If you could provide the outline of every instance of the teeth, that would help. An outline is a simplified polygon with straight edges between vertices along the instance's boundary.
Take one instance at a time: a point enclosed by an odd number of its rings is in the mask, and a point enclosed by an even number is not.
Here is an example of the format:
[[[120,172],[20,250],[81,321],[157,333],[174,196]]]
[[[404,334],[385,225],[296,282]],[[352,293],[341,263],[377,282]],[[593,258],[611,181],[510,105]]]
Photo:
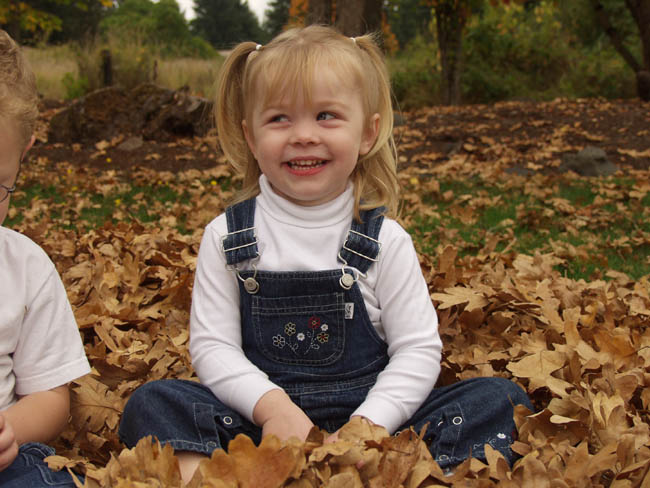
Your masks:
[[[288,164],[294,169],[307,169],[316,167],[321,166],[325,162],[322,160],[304,160],[302,161],[290,161]]]
[[[288,164],[290,164],[293,166],[309,167],[314,166],[321,164],[322,164],[323,160],[306,160],[304,161],[292,161]]]

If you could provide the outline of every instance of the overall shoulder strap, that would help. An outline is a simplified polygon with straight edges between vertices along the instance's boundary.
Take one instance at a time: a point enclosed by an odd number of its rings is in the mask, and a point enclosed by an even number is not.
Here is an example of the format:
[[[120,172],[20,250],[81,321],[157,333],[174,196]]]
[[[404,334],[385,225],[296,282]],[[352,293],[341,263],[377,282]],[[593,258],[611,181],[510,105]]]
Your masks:
[[[364,274],[376,260],[381,248],[381,243],[377,240],[384,218],[385,207],[380,207],[361,212],[361,223],[354,219],[345,241],[338,255],[339,259],[347,266],[353,267]]]
[[[228,265],[233,265],[257,257],[259,254],[257,244],[257,238],[254,226],[255,202],[255,197],[226,208],[226,213],[228,232],[222,239],[222,248],[226,257],[226,261]]]

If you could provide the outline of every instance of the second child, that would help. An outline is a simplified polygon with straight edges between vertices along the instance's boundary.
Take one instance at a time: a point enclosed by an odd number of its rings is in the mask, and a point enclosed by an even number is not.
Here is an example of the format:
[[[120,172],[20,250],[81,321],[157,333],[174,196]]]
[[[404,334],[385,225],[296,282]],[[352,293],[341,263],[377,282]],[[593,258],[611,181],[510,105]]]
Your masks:
[[[5,488],[59,487],[63,488],[76,486],[66,470],[57,472],[51,471],[43,459],[55,453],[53,449],[45,444],[58,436],[67,424],[70,413],[69,383],[90,371],[77,325],[63,285],[54,265],[44,251],[26,236],[1,226],[7,216],[11,195],[15,190],[21,163],[34,141],[33,131],[37,115],[37,95],[34,75],[25,63],[20,49],[4,30],[0,30],[0,357],[0,487]]]

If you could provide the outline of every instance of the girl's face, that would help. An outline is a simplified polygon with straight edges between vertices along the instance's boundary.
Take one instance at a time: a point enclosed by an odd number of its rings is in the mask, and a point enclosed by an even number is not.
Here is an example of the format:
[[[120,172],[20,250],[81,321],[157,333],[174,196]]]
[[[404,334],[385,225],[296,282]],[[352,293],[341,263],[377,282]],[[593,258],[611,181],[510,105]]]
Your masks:
[[[294,203],[306,206],[323,204],[337,197],[343,192],[360,156],[367,154],[375,142],[379,125],[379,115],[365,116],[360,91],[347,83],[343,83],[331,69],[326,68],[319,71],[312,85],[310,100],[306,100],[301,89],[296,91],[295,97],[284,96],[263,107],[254,107],[251,118],[242,123],[247,142],[261,170],[267,177],[275,192]]]

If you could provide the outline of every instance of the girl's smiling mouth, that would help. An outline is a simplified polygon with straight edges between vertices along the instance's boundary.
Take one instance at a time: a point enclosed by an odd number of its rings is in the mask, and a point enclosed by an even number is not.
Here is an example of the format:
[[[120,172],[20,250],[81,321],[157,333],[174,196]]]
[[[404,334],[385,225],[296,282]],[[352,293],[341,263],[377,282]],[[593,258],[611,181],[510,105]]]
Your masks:
[[[306,159],[304,160],[292,160],[285,163],[290,171],[293,173],[307,174],[311,174],[315,172],[324,166],[328,161],[319,159]]]

